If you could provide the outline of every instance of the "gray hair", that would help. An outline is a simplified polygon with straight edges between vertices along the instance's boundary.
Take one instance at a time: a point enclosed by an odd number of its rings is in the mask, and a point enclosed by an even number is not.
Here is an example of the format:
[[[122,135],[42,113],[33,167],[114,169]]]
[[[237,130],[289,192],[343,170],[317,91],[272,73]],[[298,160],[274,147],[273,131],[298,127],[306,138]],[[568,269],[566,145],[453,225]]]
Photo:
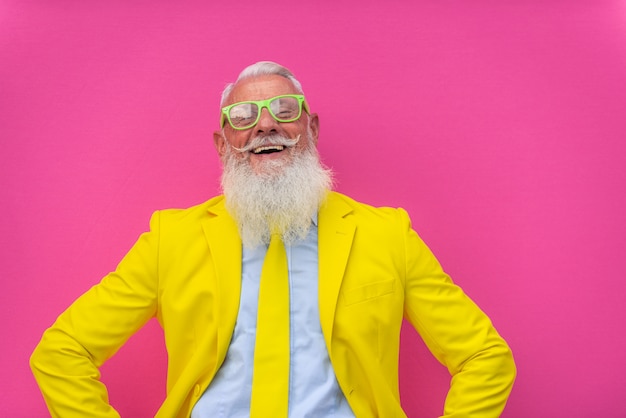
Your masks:
[[[220,106],[223,107],[226,100],[233,89],[238,82],[245,79],[266,75],[278,75],[289,79],[300,94],[303,94],[301,83],[296,79],[291,71],[282,65],[269,61],[260,61],[245,68],[239,75],[235,82],[227,84],[222,94],[221,99]]]

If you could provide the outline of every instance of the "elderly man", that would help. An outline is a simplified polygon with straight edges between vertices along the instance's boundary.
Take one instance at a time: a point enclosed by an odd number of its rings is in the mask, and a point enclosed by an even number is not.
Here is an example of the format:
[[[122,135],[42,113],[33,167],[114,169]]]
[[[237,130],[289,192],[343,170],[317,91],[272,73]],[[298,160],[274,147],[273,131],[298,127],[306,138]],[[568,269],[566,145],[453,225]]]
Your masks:
[[[245,69],[222,95],[221,129],[214,134],[214,143],[223,163],[222,195],[190,209],[157,211],[152,217],[150,232],[144,233],[115,270],[70,306],[44,334],[30,361],[52,416],[113,417],[119,414],[109,405],[97,368],[149,319],[155,316],[163,327],[169,359],[166,397],[157,417],[405,417],[400,404],[398,384],[399,332],[404,317],[412,324],[439,361],[447,367],[453,377],[444,409],[444,416],[498,417],[514,382],[515,368],[509,348],[493,327],[487,316],[451,281],[427,247],[413,230],[404,210],[370,207],[331,190],[331,173],[320,164],[316,148],[319,131],[319,117],[310,111],[299,82],[286,68],[272,62],[259,62]]]

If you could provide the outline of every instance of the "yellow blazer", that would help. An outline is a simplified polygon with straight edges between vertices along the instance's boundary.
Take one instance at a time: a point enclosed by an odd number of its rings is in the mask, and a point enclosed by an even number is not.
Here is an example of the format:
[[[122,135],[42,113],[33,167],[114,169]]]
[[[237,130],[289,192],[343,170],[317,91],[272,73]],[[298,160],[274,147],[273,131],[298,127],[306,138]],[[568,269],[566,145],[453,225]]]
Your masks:
[[[445,407],[445,416],[496,417],[502,411],[514,380],[515,368],[509,348],[493,327],[489,319],[446,275],[433,255],[412,229],[407,214],[401,209],[373,208],[332,192],[318,214],[320,321],[329,355],[340,386],[357,417],[404,417],[399,398],[398,377],[399,337],[403,316],[415,327],[431,351],[453,376]],[[119,415],[108,403],[106,389],[99,380],[97,368],[115,353],[133,333],[155,315],[163,328],[168,355],[167,396],[156,417],[189,417],[191,409],[209,384],[225,358],[237,317],[240,295],[242,246],[235,222],[225,209],[223,196],[219,196],[190,209],[158,211],[152,216],[150,231],[142,235],[117,268],[70,306],[44,334],[31,359],[31,366],[52,415],[62,417],[113,417]]]

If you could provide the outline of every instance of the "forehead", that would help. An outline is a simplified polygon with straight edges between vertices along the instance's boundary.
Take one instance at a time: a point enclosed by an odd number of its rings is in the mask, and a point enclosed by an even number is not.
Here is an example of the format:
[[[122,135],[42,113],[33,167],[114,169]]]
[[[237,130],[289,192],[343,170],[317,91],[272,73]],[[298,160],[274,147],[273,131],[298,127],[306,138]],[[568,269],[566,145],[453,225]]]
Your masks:
[[[261,100],[284,94],[297,94],[299,93],[291,81],[283,76],[277,75],[265,75],[246,79],[238,82],[230,93],[225,105],[243,101],[257,100]]]

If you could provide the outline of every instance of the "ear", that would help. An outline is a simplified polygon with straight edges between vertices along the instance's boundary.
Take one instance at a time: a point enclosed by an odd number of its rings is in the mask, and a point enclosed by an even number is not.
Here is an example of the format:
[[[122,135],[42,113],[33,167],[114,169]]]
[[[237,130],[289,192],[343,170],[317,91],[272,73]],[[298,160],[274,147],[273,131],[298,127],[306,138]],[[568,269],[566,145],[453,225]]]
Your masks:
[[[226,148],[228,145],[225,138],[222,130],[218,130],[220,131],[215,131],[213,134],[214,144],[220,159],[223,157],[226,152]]]
[[[319,133],[319,119],[318,114],[314,113],[310,115],[309,116],[309,125],[312,136],[312,140],[314,144],[317,144]]]

